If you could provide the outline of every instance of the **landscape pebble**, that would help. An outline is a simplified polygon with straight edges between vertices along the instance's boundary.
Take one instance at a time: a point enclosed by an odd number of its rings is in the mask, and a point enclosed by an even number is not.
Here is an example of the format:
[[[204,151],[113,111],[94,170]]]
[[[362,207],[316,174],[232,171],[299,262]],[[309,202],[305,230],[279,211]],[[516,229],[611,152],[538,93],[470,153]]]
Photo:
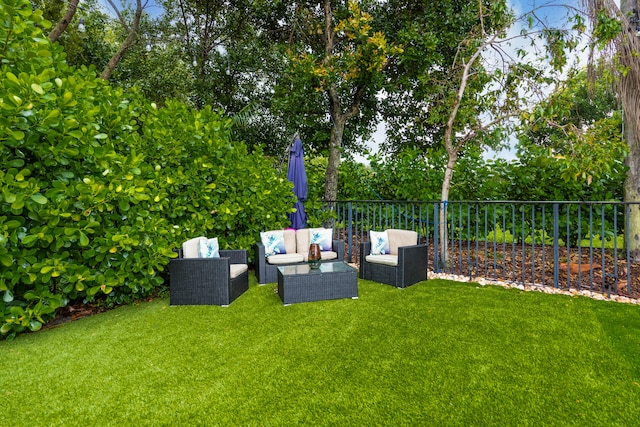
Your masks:
[[[541,292],[551,294],[559,294],[571,296],[583,296],[598,300],[608,301],[631,304],[640,305],[640,299],[636,299],[623,296],[613,295],[609,296],[601,293],[587,290],[581,290],[573,289],[565,290],[547,286],[537,285],[524,285],[520,283],[512,283],[489,279],[481,277],[470,278],[469,276],[464,276],[442,273],[435,273],[430,271],[428,274],[428,279],[432,279],[436,278],[461,282],[475,282],[482,286],[489,285],[501,286],[507,288],[517,289],[527,291]]]

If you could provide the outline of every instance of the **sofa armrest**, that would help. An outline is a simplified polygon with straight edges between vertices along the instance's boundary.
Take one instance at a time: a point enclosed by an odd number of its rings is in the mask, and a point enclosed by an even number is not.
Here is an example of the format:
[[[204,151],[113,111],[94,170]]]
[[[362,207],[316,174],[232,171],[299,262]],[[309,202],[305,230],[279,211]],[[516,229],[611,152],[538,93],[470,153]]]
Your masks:
[[[238,249],[236,250],[220,250],[219,252],[221,258],[229,258],[231,264],[247,264],[248,260],[247,249]]]
[[[344,261],[344,252],[345,248],[344,244],[344,240],[338,239],[334,240],[332,240],[332,250],[337,253],[337,259],[340,261]]]

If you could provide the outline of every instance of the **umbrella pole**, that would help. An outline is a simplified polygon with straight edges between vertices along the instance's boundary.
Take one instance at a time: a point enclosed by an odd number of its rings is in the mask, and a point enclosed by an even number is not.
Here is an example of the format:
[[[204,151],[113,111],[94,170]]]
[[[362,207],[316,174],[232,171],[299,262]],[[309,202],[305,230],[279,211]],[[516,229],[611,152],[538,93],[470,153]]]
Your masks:
[[[288,162],[289,160],[290,162],[290,152],[292,148],[296,138],[300,136],[299,135],[298,132],[295,132],[293,137],[287,147],[284,154],[281,159],[279,170],[279,175],[282,175],[283,164],[286,158]]]

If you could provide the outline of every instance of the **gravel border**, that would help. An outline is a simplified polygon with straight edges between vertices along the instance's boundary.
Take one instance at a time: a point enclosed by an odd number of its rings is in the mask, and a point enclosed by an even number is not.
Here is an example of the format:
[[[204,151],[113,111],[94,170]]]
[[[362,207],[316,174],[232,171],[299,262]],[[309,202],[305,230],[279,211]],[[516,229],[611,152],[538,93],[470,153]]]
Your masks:
[[[636,299],[623,296],[605,294],[588,290],[581,290],[573,289],[565,290],[547,286],[537,285],[523,285],[520,283],[507,282],[483,278],[484,277],[473,277],[440,273],[436,273],[429,271],[427,275],[427,279],[435,279],[435,278],[455,281],[458,282],[477,283],[482,286],[490,285],[501,286],[506,288],[515,289],[526,291],[541,292],[549,294],[558,294],[570,296],[582,296],[598,300],[640,305],[640,299]]]

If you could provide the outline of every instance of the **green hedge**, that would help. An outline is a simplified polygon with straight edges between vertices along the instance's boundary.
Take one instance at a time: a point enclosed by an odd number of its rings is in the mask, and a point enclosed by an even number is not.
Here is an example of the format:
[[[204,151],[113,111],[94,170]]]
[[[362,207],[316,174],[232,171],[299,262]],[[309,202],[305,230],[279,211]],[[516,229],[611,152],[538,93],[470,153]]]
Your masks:
[[[231,120],[208,108],[195,112],[177,101],[158,108],[134,91],[124,93],[99,79],[94,69],[72,69],[66,65],[61,47],[51,44],[40,28],[50,27],[26,0],[0,0],[0,39],[5,46],[0,50],[0,159],[0,297],[1,336],[11,338],[25,330],[38,330],[55,315],[55,310],[73,300],[105,299],[107,304],[121,303],[152,292],[162,285],[169,259],[184,240],[201,235],[220,238],[221,247],[251,248],[262,230],[287,226],[286,213],[293,206],[291,184],[278,176],[270,161],[259,152],[248,153],[245,145],[231,140]]]

